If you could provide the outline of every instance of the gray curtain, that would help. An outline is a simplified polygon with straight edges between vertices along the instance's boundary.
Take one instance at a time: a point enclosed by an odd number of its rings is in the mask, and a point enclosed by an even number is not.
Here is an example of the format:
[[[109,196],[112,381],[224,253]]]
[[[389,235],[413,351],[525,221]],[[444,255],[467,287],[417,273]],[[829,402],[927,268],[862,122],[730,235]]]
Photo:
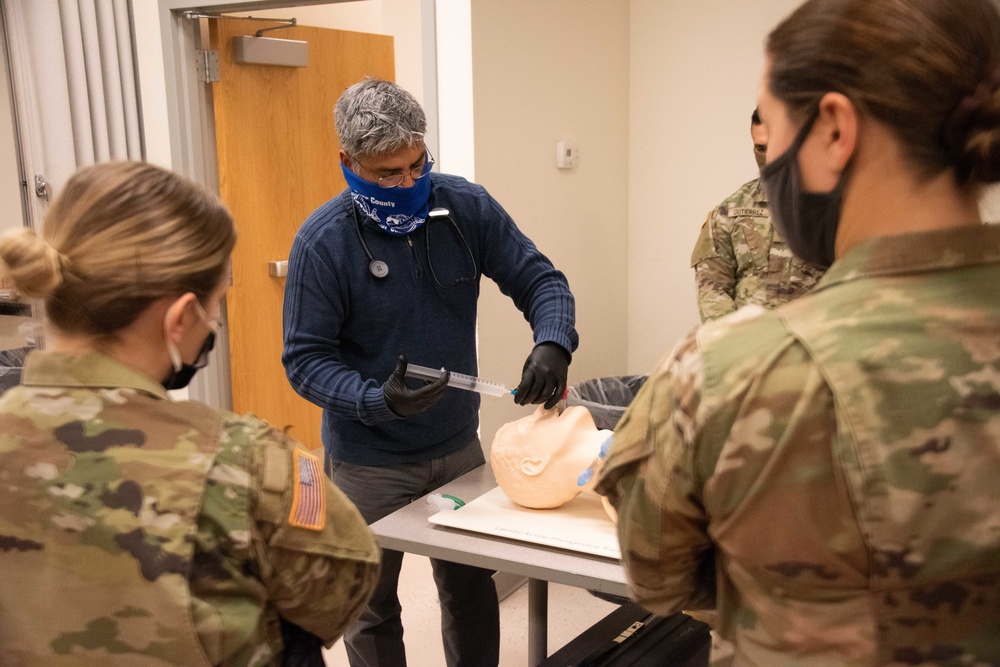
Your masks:
[[[78,167],[102,161],[143,158],[143,151],[132,32],[128,0],[2,0],[8,37],[13,84],[25,166],[30,180],[37,174],[49,184],[48,195],[53,196]],[[46,197],[37,197],[33,203],[32,219],[37,228],[45,205]]]

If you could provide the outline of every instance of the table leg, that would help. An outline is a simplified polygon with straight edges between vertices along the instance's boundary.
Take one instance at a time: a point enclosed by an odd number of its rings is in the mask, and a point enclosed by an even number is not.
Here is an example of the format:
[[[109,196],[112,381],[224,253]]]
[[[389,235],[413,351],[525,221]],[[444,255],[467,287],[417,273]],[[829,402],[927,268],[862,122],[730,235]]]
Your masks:
[[[547,624],[548,596],[547,581],[528,578],[528,658],[529,666],[533,667],[544,661],[547,656]]]

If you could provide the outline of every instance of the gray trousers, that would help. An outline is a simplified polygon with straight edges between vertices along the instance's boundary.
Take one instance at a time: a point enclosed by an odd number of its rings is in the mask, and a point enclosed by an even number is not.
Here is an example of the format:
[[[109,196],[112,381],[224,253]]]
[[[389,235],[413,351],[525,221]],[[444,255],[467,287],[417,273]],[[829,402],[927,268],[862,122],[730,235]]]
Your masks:
[[[432,558],[431,563],[441,608],[441,628],[447,667],[497,667],[499,660],[499,606],[492,571]],[[458,451],[430,461],[391,466],[359,466],[328,458],[327,467],[332,480],[356,506],[369,525],[484,463],[484,457],[478,438]],[[358,620],[350,625],[344,636],[351,667],[406,667],[400,602],[397,594],[398,580],[403,556],[402,552],[383,549],[380,577],[374,592]]]

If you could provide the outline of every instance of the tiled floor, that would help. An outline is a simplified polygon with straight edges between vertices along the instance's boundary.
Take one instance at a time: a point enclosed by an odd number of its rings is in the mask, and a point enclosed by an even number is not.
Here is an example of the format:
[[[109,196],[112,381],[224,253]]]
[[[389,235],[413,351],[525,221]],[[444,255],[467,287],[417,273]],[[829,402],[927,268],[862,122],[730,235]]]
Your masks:
[[[440,635],[440,613],[428,558],[408,554],[404,559],[400,588],[400,597],[403,608],[404,637],[409,667],[445,667]],[[583,590],[550,583],[548,613],[548,641],[549,653],[553,653],[587,628],[615,609],[616,605],[597,598]],[[501,602],[501,644],[500,667],[525,667],[528,663],[527,639],[528,635],[527,586],[521,588]],[[325,653],[327,667],[348,667],[346,654],[342,641]]]

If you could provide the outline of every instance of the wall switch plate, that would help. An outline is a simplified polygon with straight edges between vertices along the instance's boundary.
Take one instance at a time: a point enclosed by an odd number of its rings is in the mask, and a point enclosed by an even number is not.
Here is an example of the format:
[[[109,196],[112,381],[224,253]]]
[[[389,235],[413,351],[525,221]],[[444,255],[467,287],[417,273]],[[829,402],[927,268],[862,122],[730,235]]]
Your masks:
[[[557,142],[556,157],[556,164],[559,169],[570,169],[577,166],[579,154],[579,149],[575,143],[563,141]]]

